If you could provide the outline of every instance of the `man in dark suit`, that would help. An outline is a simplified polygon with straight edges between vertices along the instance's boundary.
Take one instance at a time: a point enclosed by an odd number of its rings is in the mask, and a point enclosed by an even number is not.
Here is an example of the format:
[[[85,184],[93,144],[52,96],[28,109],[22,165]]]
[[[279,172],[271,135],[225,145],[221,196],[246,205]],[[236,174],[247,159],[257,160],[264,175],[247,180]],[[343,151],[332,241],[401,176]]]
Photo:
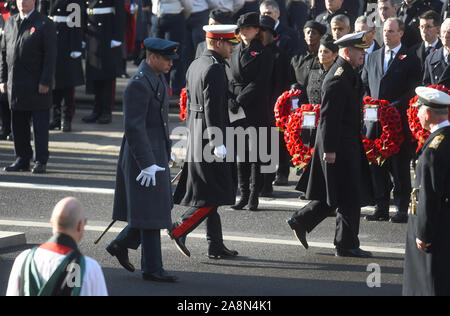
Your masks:
[[[0,140],[5,140],[9,138],[11,133],[11,113],[10,111],[6,93],[0,93],[0,113],[2,120],[2,128],[0,134]],[[2,11],[2,15],[0,15],[0,42],[3,35],[5,22],[3,18],[3,9]],[[4,6],[4,2],[0,2],[0,6]]]
[[[364,57],[367,46],[363,32],[355,34],[349,34],[334,43],[340,46],[339,57],[330,69],[323,82],[321,116],[317,132],[315,150],[310,164],[302,176],[298,187],[300,191],[306,192],[306,198],[313,201],[289,218],[288,223],[303,246],[307,249],[306,232],[310,232],[329,215],[330,211],[337,209],[335,243],[336,249],[336,256],[349,257],[371,257],[371,253],[360,249],[359,235],[360,217],[361,206],[371,203],[371,198],[369,175],[369,165],[363,149],[361,135],[361,116],[362,88],[357,70],[364,62]]]
[[[384,38],[385,46],[371,54],[365,64],[362,74],[363,83],[366,89],[366,94],[373,98],[386,100],[399,111],[402,121],[402,126],[408,126],[406,113],[410,98],[414,96],[414,89],[420,81],[421,69],[420,62],[415,54],[400,42],[404,32],[404,23],[398,18],[389,18],[384,24]],[[394,201],[397,208],[397,214],[391,218],[391,222],[406,222],[411,188],[410,166],[411,150],[411,135],[408,128],[403,128],[405,140],[399,153],[391,157],[381,166],[371,165],[376,201],[376,209],[374,214],[366,217],[367,220],[389,220],[389,211],[390,193],[392,186],[390,179],[390,173],[394,180]],[[381,132],[379,122],[366,122],[366,136],[371,139],[379,138]]]
[[[442,23],[440,32],[440,36],[443,46],[433,52],[426,58],[425,62],[423,80],[423,85],[443,84],[447,87],[450,87],[450,66],[449,68],[450,60],[449,54],[450,48],[450,19],[448,18]]]
[[[168,120],[168,105],[169,99],[167,82],[164,75],[170,71],[174,59],[179,57],[176,52],[179,47],[179,43],[153,38],[144,40],[144,45],[147,51],[146,60],[142,61],[137,72],[130,80],[124,93],[124,135],[118,164],[113,212],[113,220],[128,221],[128,225],[106,249],[113,256],[117,257],[121,265],[130,272],[134,272],[135,268],[129,261],[128,254],[128,249],[137,249],[141,245],[142,253],[141,264],[144,280],[163,282],[175,282],[177,278],[167,273],[163,268],[161,249],[160,229],[171,229],[171,211],[173,204],[169,167],[168,163],[171,157],[171,142],[169,137]]]
[[[410,48],[417,44],[421,42],[419,27],[419,17],[425,12],[432,9],[429,5],[429,3],[423,0],[404,0],[399,9],[396,15],[402,20],[405,25],[405,30],[404,35],[402,39],[402,43],[408,48]]]
[[[124,0],[90,0],[86,2],[86,31],[85,35],[86,45],[86,78],[88,90],[94,92],[95,98],[95,102],[93,112],[89,115],[83,118],[84,123],[90,123],[109,124],[112,120],[112,112],[115,94],[115,79],[117,74],[122,72],[121,46],[124,38],[125,26],[125,9]]]
[[[439,36],[441,21],[440,15],[434,11],[430,10],[422,14],[419,19],[420,21],[419,27],[422,40],[422,42],[414,46],[415,51],[421,63],[422,67],[422,74],[424,70],[425,61],[428,56],[429,55],[443,46],[439,38]]]
[[[260,14],[269,16],[275,20],[275,30],[277,34],[275,38],[275,44],[288,55],[289,59],[290,58],[300,51],[300,43],[298,34],[291,28],[284,24],[279,20],[280,16],[280,9],[276,1],[272,0],[267,0],[262,2],[260,6]]]
[[[64,132],[70,132],[72,129],[72,119],[74,111],[75,95],[75,87],[80,86],[84,84],[84,77],[81,58],[82,54],[82,44],[83,32],[81,22],[82,21],[78,19],[79,25],[70,20],[70,4],[78,3],[71,0],[40,0],[40,12],[48,16],[54,21],[57,31],[57,57],[55,77],[55,86],[53,90],[53,118],[50,123],[50,130],[60,129]],[[80,8],[84,8],[79,0],[78,4]],[[62,106],[63,100],[65,104]]]
[[[33,157],[33,152],[30,143],[30,120],[33,121],[34,140],[35,144],[34,160],[36,163],[32,170],[33,173],[44,173],[49,156],[48,146],[49,134],[49,109],[52,103],[52,97],[51,90],[55,68],[55,61],[57,52],[56,45],[56,31],[53,22],[35,10],[35,0],[20,0],[16,2],[20,13],[13,16],[7,20],[0,48],[1,55],[0,66],[0,93],[8,93],[9,102],[12,113],[12,129],[14,141],[16,160],[12,165],[3,170],[8,171],[28,171],[30,167],[30,161]]]

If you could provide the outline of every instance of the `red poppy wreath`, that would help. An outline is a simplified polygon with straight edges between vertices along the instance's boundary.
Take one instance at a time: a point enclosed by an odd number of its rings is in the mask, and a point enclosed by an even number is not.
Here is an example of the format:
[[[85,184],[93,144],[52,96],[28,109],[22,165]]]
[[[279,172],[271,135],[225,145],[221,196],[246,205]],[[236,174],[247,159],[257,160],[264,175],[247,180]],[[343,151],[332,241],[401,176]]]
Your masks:
[[[426,130],[421,126],[420,121],[418,117],[418,113],[419,107],[414,106],[418,101],[418,95],[411,99],[409,104],[410,106],[407,112],[409,128],[410,128],[413,137],[413,141],[417,141],[418,145],[417,150],[418,152],[430,135],[430,132]],[[443,85],[430,85],[429,87],[445,92],[450,95],[450,91]],[[449,117],[450,120],[450,114]],[[450,110],[450,105],[449,108]]]
[[[298,168],[306,168],[313,155],[314,148],[306,146],[302,141],[301,136],[305,115],[310,114],[315,114],[315,124],[316,128],[320,119],[320,105],[303,104],[292,113],[292,98],[297,97],[301,94],[301,90],[291,90],[283,93],[278,99],[274,109],[276,124],[284,133],[284,137],[287,149],[292,157],[293,164]]]
[[[404,137],[402,133],[402,127],[400,115],[397,109],[394,107],[389,106],[389,102],[385,100],[381,100],[373,99],[369,96],[364,98],[363,102],[364,106],[364,111],[366,111],[366,106],[374,105],[378,107],[377,114],[378,120],[382,128],[382,132],[379,138],[373,140],[369,139],[363,135],[363,143],[366,153],[369,162],[381,165],[391,156],[398,153],[402,144],[404,141]]]
[[[180,111],[180,119],[182,120],[186,120],[187,116],[187,107],[186,109],[187,99],[186,88],[184,88],[181,90],[179,103]]]

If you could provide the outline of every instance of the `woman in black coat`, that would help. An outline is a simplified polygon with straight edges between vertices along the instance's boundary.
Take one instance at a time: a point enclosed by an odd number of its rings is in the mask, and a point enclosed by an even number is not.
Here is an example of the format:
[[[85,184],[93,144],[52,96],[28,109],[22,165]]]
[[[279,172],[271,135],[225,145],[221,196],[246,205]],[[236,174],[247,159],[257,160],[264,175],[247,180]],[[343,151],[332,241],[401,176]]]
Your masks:
[[[245,118],[231,123],[236,127],[241,127],[245,129],[251,128],[270,127],[265,110],[269,101],[269,84],[273,67],[273,57],[271,52],[262,44],[259,23],[259,14],[253,12],[242,15],[238,20],[238,37],[241,41],[235,48],[229,61],[230,67],[226,69],[229,82],[230,99],[229,104],[230,110],[237,113],[241,107],[245,114]],[[249,210],[256,210],[258,206],[258,196],[262,182],[262,176],[260,170],[260,162],[259,155],[254,155],[258,142],[258,137],[251,137],[245,141],[245,157],[238,156],[238,174],[241,197],[240,201],[231,208],[241,209],[248,204]],[[250,144],[254,144],[251,153]]]

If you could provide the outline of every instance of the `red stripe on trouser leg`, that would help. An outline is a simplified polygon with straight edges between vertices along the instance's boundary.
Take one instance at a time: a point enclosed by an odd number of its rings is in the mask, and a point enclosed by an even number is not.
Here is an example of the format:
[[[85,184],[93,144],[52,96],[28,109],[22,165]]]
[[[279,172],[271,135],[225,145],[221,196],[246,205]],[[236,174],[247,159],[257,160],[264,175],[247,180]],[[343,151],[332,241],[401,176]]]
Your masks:
[[[185,221],[172,231],[172,234],[174,238],[178,238],[180,237],[187,231],[201,220],[206,216],[208,215],[208,213],[215,207],[204,207],[202,208],[201,208],[197,211]]]

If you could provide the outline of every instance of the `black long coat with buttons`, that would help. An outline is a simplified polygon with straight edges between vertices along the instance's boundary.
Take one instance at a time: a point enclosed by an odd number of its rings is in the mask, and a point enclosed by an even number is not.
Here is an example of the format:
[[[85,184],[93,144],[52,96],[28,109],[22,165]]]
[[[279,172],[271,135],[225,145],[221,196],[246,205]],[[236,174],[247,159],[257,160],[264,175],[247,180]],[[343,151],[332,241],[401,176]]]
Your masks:
[[[55,89],[69,88],[82,85],[84,84],[84,76],[82,66],[82,56],[75,59],[69,55],[73,52],[82,52],[83,28],[82,30],[81,18],[77,21],[71,18],[72,14],[77,13],[68,5],[75,4],[79,6],[81,14],[85,9],[82,1],[70,0],[40,0],[40,12],[48,16],[54,21],[57,35],[57,56],[55,74]],[[70,22],[58,22],[54,17],[68,17]],[[72,23],[79,22],[79,25],[72,25]]]
[[[201,57],[193,61],[187,72],[187,107],[188,111],[187,126],[189,130],[189,138],[186,161],[183,167],[183,171],[174,195],[175,204],[200,207],[230,205],[235,203],[237,183],[234,163],[218,160],[213,154],[214,147],[226,145],[226,129],[229,125],[227,101],[227,79],[225,69],[225,60],[218,54],[210,50],[206,50]],[[216,132],[220,131],[224,137],[215,139],[212,128],[216,128]],[[202,154],[207,151],[211,159],[208,163],[208,157]],[[209,136],[203,139],[204,134]]]
[[[86,45],[86,80],[105,80],[115,78],[117,73],[121,72],[122,59],[121,46],[111,48],[111,41],[114,40],[123,43],[125,36],[124,34],[126,22],[124,0],[87,0],[85,3],[87,15],[85,19],[86,23],[85,37]],[[91,10],[99,8],[113,8],[116,13],[102,14],[93,14]]]
[[[144,60],[140,65],[137,72],[130,80],[124,93],[123,109],[124,113],[124,134],[118,163],[113,212],[113,219],[127,222],[133,228],[150,230],[171,228],[171,210],[173,205],[169,165],[171,146],[168,125],[168,88],[163,74],[156,75]],[[135,180],[142,170],[155,164],[166,169],[156,173],[156,186],[145,187]]]
[[[443,84],[447,87],[450,87],[450,68],[447,64],[444,57],[444,48],[442,47],[437,50],[429,54],[425,61],[423,80],[423,85]]]
[[[10,108],[17,111],[36,111],[49,109],[52,104],[52,93],[39,94],[39,84],[52,88],[55,67],[55,63],[57,51],[56,46],[56,31],[53,22],[35,10],[31,15],[19,25],[20,18],[18,14],[11,17],[6,21],[4,33],[0,46],[0,82],[7,83],[8,97]]]
[[[450,232],[449,228],[450,222],[450,127],[444,127],[432,133],[423,146],[416,169],[416,180],[415,187],[419,189],[416,214],[409,214],[404,269],[403,294],[407,296],[428,296],[432,295],[443,296],[450,296]],[[417,249],[416,238],[427,244],[432,243],[426,253]]]

